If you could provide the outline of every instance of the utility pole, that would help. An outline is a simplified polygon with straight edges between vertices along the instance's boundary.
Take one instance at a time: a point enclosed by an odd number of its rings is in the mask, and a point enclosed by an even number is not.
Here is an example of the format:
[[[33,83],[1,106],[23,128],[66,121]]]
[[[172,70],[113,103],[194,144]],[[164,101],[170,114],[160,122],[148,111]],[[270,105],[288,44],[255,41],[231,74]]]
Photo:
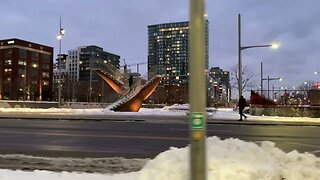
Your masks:
[[[242,15],[238,14],[238,88],[239,100],[242,95],[242,61],[241,57],[242,59],[241,52],[241,16]]]
[[[190,141],[190,174],[191,180],[205,180],[207,179],[206,175],[207,171],[206,160],[206,148],[205,144],[206,128],[206,115],[205,111],[206,101],[206,84],[205,69],[206,65],[205,60],[205,49],[206,44],[205,39],[206,36],[205,31],[205,0],[190,0],[190,12],[189,35],[189,71],[190,75],[189,90],[190,94],[189,98],[190,106],[189,112]]]
[[[91,54],[91,57],[89,59],[89,70],[90,68],[89,75],[90,75],[89,80],[89,95],[88,102],[91,102],[92,92],[92,68],[93,54]]]
[[[260,81],[261,85],[260,83],[261,87],[261,91],[260,95],[263,95],[263,64],[261,61],[261,79],[260,77],[261,83]]]
[[[59,31],[59,35],[58,33],[57,38],[59,41],[59,46],[58,63],[58,97],[59,107],[61,104],[61,88],[62,84],[61,69],[62,58],[61,55],[62,57],[61,50],[61,43],[62,39],[65,34],[65,30],[62,28],[61,23],[61,18],[60,16]]]

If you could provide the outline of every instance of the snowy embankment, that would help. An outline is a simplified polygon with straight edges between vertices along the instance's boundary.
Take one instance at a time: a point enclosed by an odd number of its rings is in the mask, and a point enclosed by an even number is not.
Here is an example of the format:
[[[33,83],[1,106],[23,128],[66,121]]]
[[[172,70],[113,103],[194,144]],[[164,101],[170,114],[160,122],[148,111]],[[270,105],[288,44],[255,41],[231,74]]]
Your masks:
[[[238,139],[231,139],[221,140],[216,137],[211,137],[207,139],[207,157],[208,171],[207,169],[208,180],[228,180],[232,179],[241,180],[279,180],[283,179],[290,180],[320,180],[320,159],[311,154],[302,154],[295,151],[286,153],[275,147],[274,143],[270,142],[261,142],[257,144],[249,142],[245,142]],[[160,154],[153,159],[147,162],[143,168],[137,172],[118,174],[99,174],[72,172],[54,172],[37,170],[32,172],[7,170],[0,170],[0,179],[7,180],[14,180],[18,179],[31,180],[61,180],[106,180],[169,180],[184,180],[188,179],[189,147],[183,148],[173,148]]]

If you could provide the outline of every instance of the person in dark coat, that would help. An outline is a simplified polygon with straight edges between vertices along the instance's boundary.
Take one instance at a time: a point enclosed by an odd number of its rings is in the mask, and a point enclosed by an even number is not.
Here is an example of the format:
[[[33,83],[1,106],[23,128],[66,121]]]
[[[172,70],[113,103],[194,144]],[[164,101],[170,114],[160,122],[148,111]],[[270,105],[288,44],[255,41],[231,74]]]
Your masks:
[[[133,83],[133,77],[134,76],[130,75],[129,80],[129,85],[130,89]]]
[[[239,121],[242,121],[242,117],[244,117],[245,119],[248,117],[243,114],[244,107],[245,109],[246,103],[247,103],[245,98],[242,96],[241,96],[238,103],[240,117]]]

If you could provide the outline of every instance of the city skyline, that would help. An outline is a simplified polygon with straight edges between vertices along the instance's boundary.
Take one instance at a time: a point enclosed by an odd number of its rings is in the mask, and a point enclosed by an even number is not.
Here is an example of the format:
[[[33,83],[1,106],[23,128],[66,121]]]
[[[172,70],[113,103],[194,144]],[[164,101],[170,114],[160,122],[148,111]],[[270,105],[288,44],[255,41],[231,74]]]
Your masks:
[[[2,19],[1,39],[18,38],[54,47],[55,57],[58,51],[59,44],[56,36],[59,32],[59,17],[62,17],[62,27],[66,30],[66,34],[62,40],[62,53],[67,53],[68,50],[84,45],[95,45],[103,47],[106,51],[121,55],[121,59],[126,59],[127,65],[142,62],[147,62],[148,48],[148,39],[147,26],[155,24],[186,21],[189,19],[189,1],[175,0],[151,1],[131,0],[126,2],[95,0],[89,2],[83,1],[55,1],[51,0],[43,2],[39,0],[20,1],[16,0],[0,1],[2,9],[1,14]],[[320,25],[316,19],[318,13],[317,9],[319,2],[311,0],[305,2],[299,1],[284,0],[280,2],[273,0],[265,2],[258,2],[251,0],[247,0],[239,2],[213,1],[208,0],[206,6],[209,22],[209,67],[220,67],[229,71],[237,65],[237,16],[240,12],[242,19],[242,46],[252,45],[269,44],[275,41],[280,43],[281,47],[275,51],[263,48],[242,51],[243,66],[247,66],[250,71],[254,76],[254,81],[258,88],[260,76],[260,61],[264,66],[264,76],[277,77],[283,77],[283,82],[270,82],[277,87],[281,86],[290,88],[299,86],[305,81],[319,81],[320,76],[314,75],[313,71],[320,71],[317,65],[317,47],[320,47],[319,35]],[[142,66],[142,70],[147,68]]]

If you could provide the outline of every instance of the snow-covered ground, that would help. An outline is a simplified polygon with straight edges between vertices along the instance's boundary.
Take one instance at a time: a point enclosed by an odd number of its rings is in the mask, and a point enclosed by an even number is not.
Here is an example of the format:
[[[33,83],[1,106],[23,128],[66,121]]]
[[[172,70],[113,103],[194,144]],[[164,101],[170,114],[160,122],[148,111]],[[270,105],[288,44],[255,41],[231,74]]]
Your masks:
[[[320,159],[311,154],[301,153],[294,151],[286,153],[277,148],[274,143],[265,141],[257,143],[247,142],[237,139],[228,139],[222,140],[217,137],[207,137],[207,170],[208,180],[291,180],[320,180]],[[4,169],[0,170],[0,180],[15,180],[19,179],[28,180],[61,180],[98,180],[102,179],[113,180],[186,180],[189,176],[188,172],[189,164],[189,147],[181,148],[176,148],[172,147],[171,149],[161,153],[153,159],[148,161],[141,170],[136,172],[111,174],[72,172],[55,172],[38,170],[34,171],[8,170]],[[88,115],[105,114],[112,114],[117,113],[102,109],[71,110],[73,109],[49,109],[44,110],[38,109],[9,109],[1,108],[0,112],[13,113],[21,112],[42,113],[75,114],[84,114]],[[177,106],[173,107],[167,107],[159,109],[142,109],[137,113],[128,113],[134,116],[141,116],[151,114],[178,116],[186,115],[185,106]],[[214,119],[236,120],[239,116],[237,112],[230,109],[219,109],[215,112],[209,111]],[[248,120],[253,119],[258,120],[319,122],[319,119],[313,118],[300,118],[266,117],[249,116]]]
[[[188,109],[188,105],[175,105],[171,106],[167,106],[163,108],[155,108],[151,109],[145,108],[141,108],[139,112],[116,112],[105,109],[99,108],[101,109],[81,109],[59,108],[42,109],[20,108],[0,108],[0,112],[17,114],[21,113],[28,114],[37,114],[41,115],[45,114],[58,115],[109,115],[129,115],[132,117],[138,117],[149,116],[149,115],[165,117],[168,116],[186,116]],[[208,120],[238,120],[239,116],[238,112],[233,110],[232,108],[222,108],[216,109],[212,108],[208,108]],[[271,121],[294,122],[320,122],[320,118],[298,117],[289,117],[267,116],[253,116],[249,115],[247,120],[264,121]]]

